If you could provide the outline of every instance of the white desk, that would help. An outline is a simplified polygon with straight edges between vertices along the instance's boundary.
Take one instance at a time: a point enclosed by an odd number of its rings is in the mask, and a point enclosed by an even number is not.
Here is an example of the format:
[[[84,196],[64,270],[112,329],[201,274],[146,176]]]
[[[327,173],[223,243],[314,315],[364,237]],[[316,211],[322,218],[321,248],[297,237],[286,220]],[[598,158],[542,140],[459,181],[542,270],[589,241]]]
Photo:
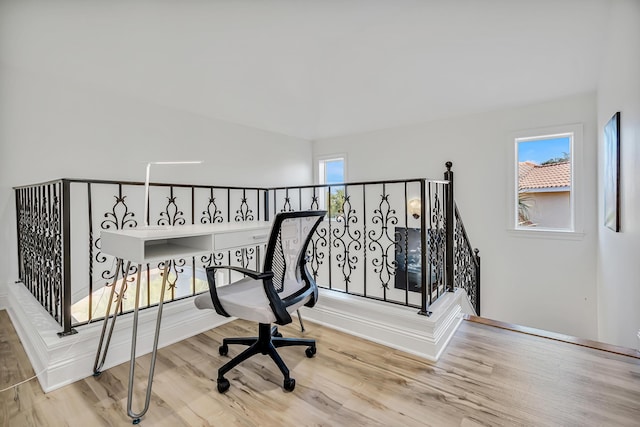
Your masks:
[[[170,261],[174,259],[181,259],[210,254],[216,252],[261,245],[267,242],[271,227],[269,222],[260,221],[256,222],[246,222],[164,227],[135,228],[122,230],[105,230],[101,232],[101,251],[117,258],[117,265],[94,365],[94,376],[99,375],[105,360],[117,317],[114,313],[110,318],[111,307],[120,271],[128,272],[132,262],[138,264],[137,273],[137,281],[133,321],[127,409],[127,413],[133,420],[133,424],[138,424],[149,407],[162,314],[164,294]],[[156,262],[164,262],[163,278],[160,299],[158,306],[155,334],[151,360],[144,408],[138,414],[132,411],[132,395],[135,365],[141,266]],[[120,307],[123,291],[117,296],[116,307]],[[124,285],[128,274],[123,274],[122,280]],[[107,329],[109,329],[106,344],[104,340]],[[122,270],[122,264],[126,260],[126,268]],[[111,318],[111,327],[107,327]]]

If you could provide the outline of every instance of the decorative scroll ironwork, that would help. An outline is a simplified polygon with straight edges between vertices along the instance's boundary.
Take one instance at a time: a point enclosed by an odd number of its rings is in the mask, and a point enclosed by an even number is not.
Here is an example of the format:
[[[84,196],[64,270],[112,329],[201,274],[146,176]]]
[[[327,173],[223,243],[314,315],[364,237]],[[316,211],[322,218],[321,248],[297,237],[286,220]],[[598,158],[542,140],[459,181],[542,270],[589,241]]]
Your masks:
[[[176,260],[169,260],[169,266],[167,270],[167,279],[166,277],[167,289],[170,291],[171,299],[175,299],[175,291],[180,274],[184,272],[184,267],[186,263],[185,259],[180,259]],[[160,276],[162,277],[164,273],[165,262],[160,262],[158,265],[158,269],[160,272]]]
[[[285,192],[284,204],[282,210],[281,208],[280,212],[289,212],[293,211],[293,210],[291,206],[289,194],[289,190],[287,189]]]
[[[167,197],[168,202],[164,212],[160,212],[160,218],[157,222],[158,225],[163,226],[170,226],[183,225],[187,222],[184,217],[184,212],[179,209],[176,202],[177,197],[173,193],[173,187],[171,187],[170,191],[170,195],[171,196]]]
[[[353,252],[361,250],[362,246],[360,239],[362,235],[361,231],[357,229],[353,229],[353,225],[358,223],[358,219],[356,215],[356,210],[352,208],[349,194],[345,196],[342,206],[342,210],[343,214],[336,217],[336,222],[344,225],[341,227],[337,227],[332,230],[332,243],[334,248],[342,250],[336,254],[337,264],[343,274],[344,280],[347,285],[351,282],[351,276],[353,271],[357,268],[358,262],[358,256]]]
[[[78,180],[61,180],[56,182],[15,188],[18,238],[19,274],[26,287],[57,320],[67,322],[71,325],[71,317],[66,315],[66,310],[71,311],[71,291],[67,292],[67,286],[73,286],[76,294],[80,286],[87,286],[90,291],[95,290],[93,277],[100,277],[100,287],[112,286],[116,271],[110,257],[101,250],[100,230],[114,230],[138,227],[138,214],[131,211],[129,204],[130,196],[125,196],[127,187],[139,187],[144,183],[127,183],[114,181]],[[223,204],[213,197],[214,189],[221,189],[229,194],[233,191],[242,191],[242,203],[237,212],[237,221],[254,220],[254,213],[247,202],[248,191],[257,192],[257,216],[261,216],[261,209],[266,208],[266,196],[261,203],[260,193],[268,191],[263,188],[238,189],[230,187],[199,186],[175,184],[170,185],[172,192],[158,225],[178,226],[194,221],[220,223],[231,217],[234,211],[229,204],[230,196]],[[86,275],[74,275],[74,282],[64,276],[66,269],[83,260],[82,251],[76,251],[73,258],[63,254],[70,249],[65,236],[62,206],[69,203],[69,198],[62,199],[62,190],[80,182],[87,191],[87,207],[77,203],[72,203],[73,215],[88,213],[89,225],[87,231],[88,249],[85,256],[90,277],[87,283]],[[192,212],[197,204],[195,200],[200,193],[193,190],[197,188],[207,189],[210,197],[205,200],[202,218],[187,220],[179,207],[181,202],[173,194],[173,188],[190,188]],[[171,260],[168,281],[170,290],[182,285],[184,276],[195,260]],[[120,279],[115,294],[132,290],[131,282],[135,280],[138,266],[134,265],[126,272],[125,263],[117,275],[128,280],[121,289]],[[233,259],[233,253],[215,253],[201,258],[202,266],[219,265]],[[113,186],[115,194],[107,199],[108,207],[102,212],[95,210],[97,194],[105,194],[95,188],[108,189]],[[89,308],[84,320],[73,319],[73,326],[98,320],[103,313],[94,313],[95,305],[89,295]],[[258,250],[254,249],[242,254],[241,261],[245,266],[258,258]],[[193,269],[191,284],[197,279]],[[118,307],[116,312],[122,312],[122,307]]]
[[[478,275],[479,267],[479,258],[477,249],[473,250],[469,242],[464,226],[463,222],[460,217],[457,207],[456,206],[455,211],[454,246],[454,256],[455,272],[454,283],[455,287],[464,289],[469,297],[472,304],[476,309],[477,314],[479,315],[479,279]]]
[[[164,212],[160,212],[160,218],[157,223],[159,226],[174,226],[185,225],[186,221],[184,217],[184,212],[180,210],[176,202],[177,196],[175,196],[173,187],[170,187],[170,196],[166,198],[168,201]],[[186,263],[185,259],[178,259],[176,260],[169,260],[169,265],[167,269],[167,274],[166,283],[172,299],[175,297],[175,289],[181,273],[183,274]],[[160,273],[161,278],[165,267],[165,262],[158,263],[158,269]]]
[[[318,280],[320,266],[324,263],[325,255],[323,249],[327,247],[328,243],[327,239],[329,234],[327,228],[319,226],[311,240],[307,254],[310,259],[309,264],[314,280]]]
[[[106,230],[112,229],[119,230],[127,228],[135,228],[138,224],[134,213],[130,211],[126,203],[127,196],[123,195],[122,185],[118,184],[118,194],[113,196],[115,201],[110,211],[104,213],[104,219],[100,224],[101,229]],[[95,262],[99,264],[105,264],[108,258],[101,252],[101,238],[94,240],[94,246],[96,250],[94,258]],[[102,270],[101,276],[105,281],[105,286],[112,286],[116,272],[109,269]],[[121,277],[127,277],[128,273],[132,275],[128,277],[127,282],[131,282],[135,279],[133,275],[137,272],[137,266],[132,266],[129,272],[125,271],[124,263],[119,273]],[[125,283],[120,292],[126,292],[127,284]]]
[[[433,191],[429,191],[429,195],[431,199],[430,207],[429,228],[427,232],[428,258],[428,270],[429,298],[431,302],[438,297],[444,292],[445,280],[446,246],[446,228],[445,213],[441,199],[440,191],[444,188],[437,188]],[[433,294],[435,291],[435,299]]]
[[[315,193],[315,188],[313,193],[312,198],[310,209],[313,210],[318,210],[319,208],[319,204],[318,197]]]
[[[128,207],[126,204],[126,197],[122,193],[122,187],[119,185],[119,193],[117,196],[113,196],[116,200],[110,211],[105,213],[104,216],[106,219],[101,222],[101,229],[109,229],[113,228],[117,230],[127,228],[132,228],[137,227],[137,222],[134,218],[135,214],[129,211]]]
[[[426,229],[417,235],[428,254],[423,255],[428,265],[422,270],[429,275],[423,283],[436,284],[429,292],[428,305],[433,302],[445,285],[465,288],[472,301],[479,303],[480,258],[470,245],[457,211],[454,221],[448,229],[455,232],[446,233],[449,193],[445,192],[448,182],[414,179],[350,184],[343,187],[362,186],[362,201],[347,194],[331,210],[333,215],[316,230],[307,249],[309,270],[320,286],[412,307],[422,307],[408,290],[400,297],[389,289],[389,284],[397,274],[397,266],[392,250],[402,243],[397,227],[405,229],[405,246],[408,232],[418,225]],[[66,298],[65,260],[71,259],[64,255],[66,220],[60,221],[69,208],[61,209],[62,185],[58,183],[16,188],[16,199],[20,277],[33,295],[58,319],[65,316],[61,305]],[[157,224],[179,226],[188,223],[221,223],[225,221],[250,221],[277,211],[275,207],[269,208],[269,203],[281,189],[238,188],[171,184],[171,194]],[[118,185],[118,191],[106,213],[97,212],[89,230],[90,247],[89,254],[91,275],[94,268],[108,286],[112,285],[115,274],[107,256],[101,252],[100,238],[93,241],[94,230],[131,228],[139,225],[136,216],[127,206],[128,198],[123,195],[123,186],[139,186],[143,184],[78,180],[65,180],[69,182],[97,185]],[[177,291],[178,277],[200,262],[202,267],[232,263],[247,267],[260,259],[260,248],[214,253],[194,259],[170,261],[169,289]],[[330,203],[328,190],[331,185],[289,187],[282,211],[294,210],[288,194],[298,190],[300,205],[306,200],[311,209],[318,209]],[[419,221],[408,216],[406,210],[408,193],[414,193],[419,185],[423,201],[423,215]],[[191,218],[187,221],[173,192],[174,187],[191,188]],[[382,194],[377,193],[372,208],[367,209],[366,195],[376,186],[383,184]],[[256,214],[249,205],[247,196],[250,191],[258,191]],[[447,265],[455,255],[455,280],[446,280],[444,271],[454,271]],[[134,281],[136,265],[129,271],[118,271],[119,275]],[[241,191],[240,205],[231,206],[233,191]],[[214,198],[214,188],[227,192],[227,198]],[[201,218],[193,218],[194,206],[203,206]],[[455,241],[450,246],[447,241],[454,233]],[[449,257],[448,249],[455,247],[454,256]],[[85,280],[81,275],[75,275],[77,281]],[[347,288],[335,286],[343,281]],[[197,281],[194,269],[191,282]],[[207,189],[200,193],[194,188]],[[93,202],[89,193],[88,204]],[[414,187],[407,192],[408,184]],[[92,322],[98,318],[90,315]],[[365,262],[370,268],[362,268]],[[199,204],[194,198],[201,197]],[[363,271],[354,275],[356,269]],[[76,321],[75,326],[85,321]],[[425,192],[428,183],[428,197]],[[122,292],[126,292],[126,282]]]
[[[224,254],[222,253],[213,253],[206,256],[202,256],[200,260],[203,266],[203,267],[218,266],[222,265],[222,262],[224,258]]]
[[[200,222],[204,224],[222,223],[224,220],[221,209],[219,209],[214,196],[213,188],[210,188],[210,193],[206,210],[202,212],[203,217],[201,217]],[[222,261],[225,256],[221,253],[212,253],[207,256],[203,256],[199,259],[204,267],[217,266],[222,265]]]
[[[253,212],[249,207],[246,196],[246,193],[243,189],[243,194],[240,207],[236,212],[235,220],[236,222],[245,221],[250,221],[254,220]]]
[[[16,190],[17,226],[19,232],[18,240],[19,271],[21,280],[38,301],[59,324],[63,325],[64,319],[63,295],[64,277],[62,268],[63,262],[62,224],[61,201],[62,181],[55,182]]]
[[[222,213],[218,208],[216,203],[216,199],[213,194],[213,188],[209,191],[211,191],[208,202],[207,209],[202,212],[203,216],[199,221],[203,224],[211,223],[210,224],[223,222],[223,218]]]
[[[236,261],[244,268],[249,268],[250,263],[254,258],[256,251],[254,247],[248,248],[242,248],[235,251]]]
[[[446,253],[446,235],[444,227],[440,228],[432,228],[427,230],[428,254],[428,273],[429,281],[427,282],[431,293],[436,292],[436,297],[444,292],[444,277]]]
[[[248,205],[246,195],[246,193],[243,189],[243,194],[240,207],[236,212],[235,220],[236,222],[245,221],[250,221],[254,220],[253,212]],[[255,248],[243,248],[235,251],[236,261],[244,268],[248,268],[250,261],[253,260],[255,253]]]
[[[369,241],[368,246],[369,250],[375,253],[379,251],[379,257],[372,257],[371,261],[374,267],[374,272],[378,273],[380,282],[383,288],[388,289],[390,281],[395,277],[395,273],[397,266],[394,258],[395,254],[395,248],[398,241],[395,236],[390,233],[390,226],[398,224],[398,219],[396,215],[396,210],[391,208],[388,195],[383,184],[383,194],[380,195],[381,199],[378,208],[374,210],[372,218],[373,224],[380,225],[379,229],[371,229],[367,234]]]
[[[433,194],[433,202],[431,203],[430,218],[430,223],[431,227],[436,228],[445,228],[444,214],[444,210],[440,199],[440,195],[438,191],[434,191]]]

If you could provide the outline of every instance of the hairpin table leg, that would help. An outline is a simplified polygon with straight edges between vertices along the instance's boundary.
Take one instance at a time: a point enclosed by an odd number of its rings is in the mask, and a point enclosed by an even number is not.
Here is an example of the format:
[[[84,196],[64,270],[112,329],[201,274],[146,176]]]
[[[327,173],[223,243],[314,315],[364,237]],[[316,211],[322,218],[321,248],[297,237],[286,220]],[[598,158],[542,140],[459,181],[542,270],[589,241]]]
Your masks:
[[[127,413],[133,420],[133,424],[138,424],[142,416],[146,413],[149,408],[152,386],[160,329],[162,315],[164,295],[170,261],[168,260],[164,262],[160,299],[157,314],[155,333],[148,378],[145,402],[143,409],[138,413],[132,412],[132,399],[135,368],[135,360],[137,332],[139,304],[140,282],[140,274],[141,266],[138,264],[138,275],[137,279],[138,283],[136,290],[134,314],[132,334],[131,353],[127,405]]]
[[[113,316],[107,337],[106,343],[104,343],[105,334],[109,323],[111,307],[113,301],[119,275],[122,265],[122,259],[118,258],[106,311],[95,360],[93,370],[93,376],[99,376],[102,368],[104,364],[117,317],[117,310],[121,303],[127,276],[130,266],[130,262],[127,263],[126,270],[123,272],[122,283],[116,304],[116,311]],[[105,344],[103,348],[103,343]]]

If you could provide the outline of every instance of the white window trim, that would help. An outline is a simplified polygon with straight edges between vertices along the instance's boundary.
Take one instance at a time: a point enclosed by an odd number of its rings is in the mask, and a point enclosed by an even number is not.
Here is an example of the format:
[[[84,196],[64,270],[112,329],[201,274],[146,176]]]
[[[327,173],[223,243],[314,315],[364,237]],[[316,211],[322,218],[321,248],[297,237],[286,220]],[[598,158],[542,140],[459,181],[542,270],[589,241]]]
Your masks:
[[[344,182],[347,182],[347,157],[346,153],[333,153],[325,155],[318,156],[314,156],[314,180],[315,184],[324,185],[326,184],[326,182],[322,182],[321,178],[320,163],[339,159],[343,160],[343,174]],[[327,207],[326,200],[326,195],[324,191],[320,191],[318,195],[318,206],[325,208]]]
[[[317,156],[314,157],[314,182],[317,184],[326,184],[323,182],[321,182],[320,171],[320,162],[325,162],[333,160],[343,160],[344,174],[344,182],[348,182],[348,162],[346,153],[333,153],[328,155]]]
[[[511,159],[508,169],[507,230],[512,236],[525,237],[569,239],[581,239],[584,235],[584,193],[583,158],[583,124],[580,123],[516,131],[509,136],[509,154],[507,158]],[[572,229],[524,228],[517,228],[516,223],[517,202],[516,193],[518,178],[517,173],[518,155],[516,147],[517,142],[528,139],[537,139],[555,135],[569,134],[573,134],[570,144],[571,154],[571,180],[572,184],[571,199],[571,217]]]

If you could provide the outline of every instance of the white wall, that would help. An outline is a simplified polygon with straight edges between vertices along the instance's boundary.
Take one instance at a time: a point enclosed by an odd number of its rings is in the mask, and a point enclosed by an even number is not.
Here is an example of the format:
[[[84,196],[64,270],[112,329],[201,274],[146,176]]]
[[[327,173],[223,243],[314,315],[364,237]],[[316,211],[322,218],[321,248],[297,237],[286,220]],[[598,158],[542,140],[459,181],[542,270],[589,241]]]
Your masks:
[[[445,162],[450,160],[454,164],[456,200],[473,246],[479,247],[482,260],[482,316],[591,339],[597,338],[596,301],[596,96],[591,93],[540,104],[356,135],[314,141],[314,157],[342,152],[348,155],[348,172],[350,181],[421,177],[442,178]],[[509,165],[513,140],[509,137],[513,131],[579,123],[584,125],[583,155],[584,199],[579,207],[584,213],[584,236],[574,239],[529,238],[511,234],[507,230]]]
[[[105,92],[54,76],[14,69],[0,62],[0,286],[17,278],[13,186],[35,183],[58,178],[82,178],[143,181],[145,162],[152,160],[205,160],[202,165],[156,167],[152,171],[152,181],[242,186],[263,186],[308,184],[312,182],[311,143],[304,140],[215,120]]]
[[[571,226],[571,209],[570,192],[565,191],[563,192],[543,192],[525,193],[530,199],[526,201],[530,221],[537,227],[544,227],[560,229],[569,229]]]
[[[598,223],[599,231],[598,254],[598,288],[599,336],[605,341],[637,349],[640,344],[636,335],[640,327],[640,113],[640,2],[631,0],[612,1],[609,42],[598,87],[598,150],[599,154],[598,171]],[[603,226],[604,221],[603,192],[603,127],[617,110],[621,112],[621,231],[616,233]]]

